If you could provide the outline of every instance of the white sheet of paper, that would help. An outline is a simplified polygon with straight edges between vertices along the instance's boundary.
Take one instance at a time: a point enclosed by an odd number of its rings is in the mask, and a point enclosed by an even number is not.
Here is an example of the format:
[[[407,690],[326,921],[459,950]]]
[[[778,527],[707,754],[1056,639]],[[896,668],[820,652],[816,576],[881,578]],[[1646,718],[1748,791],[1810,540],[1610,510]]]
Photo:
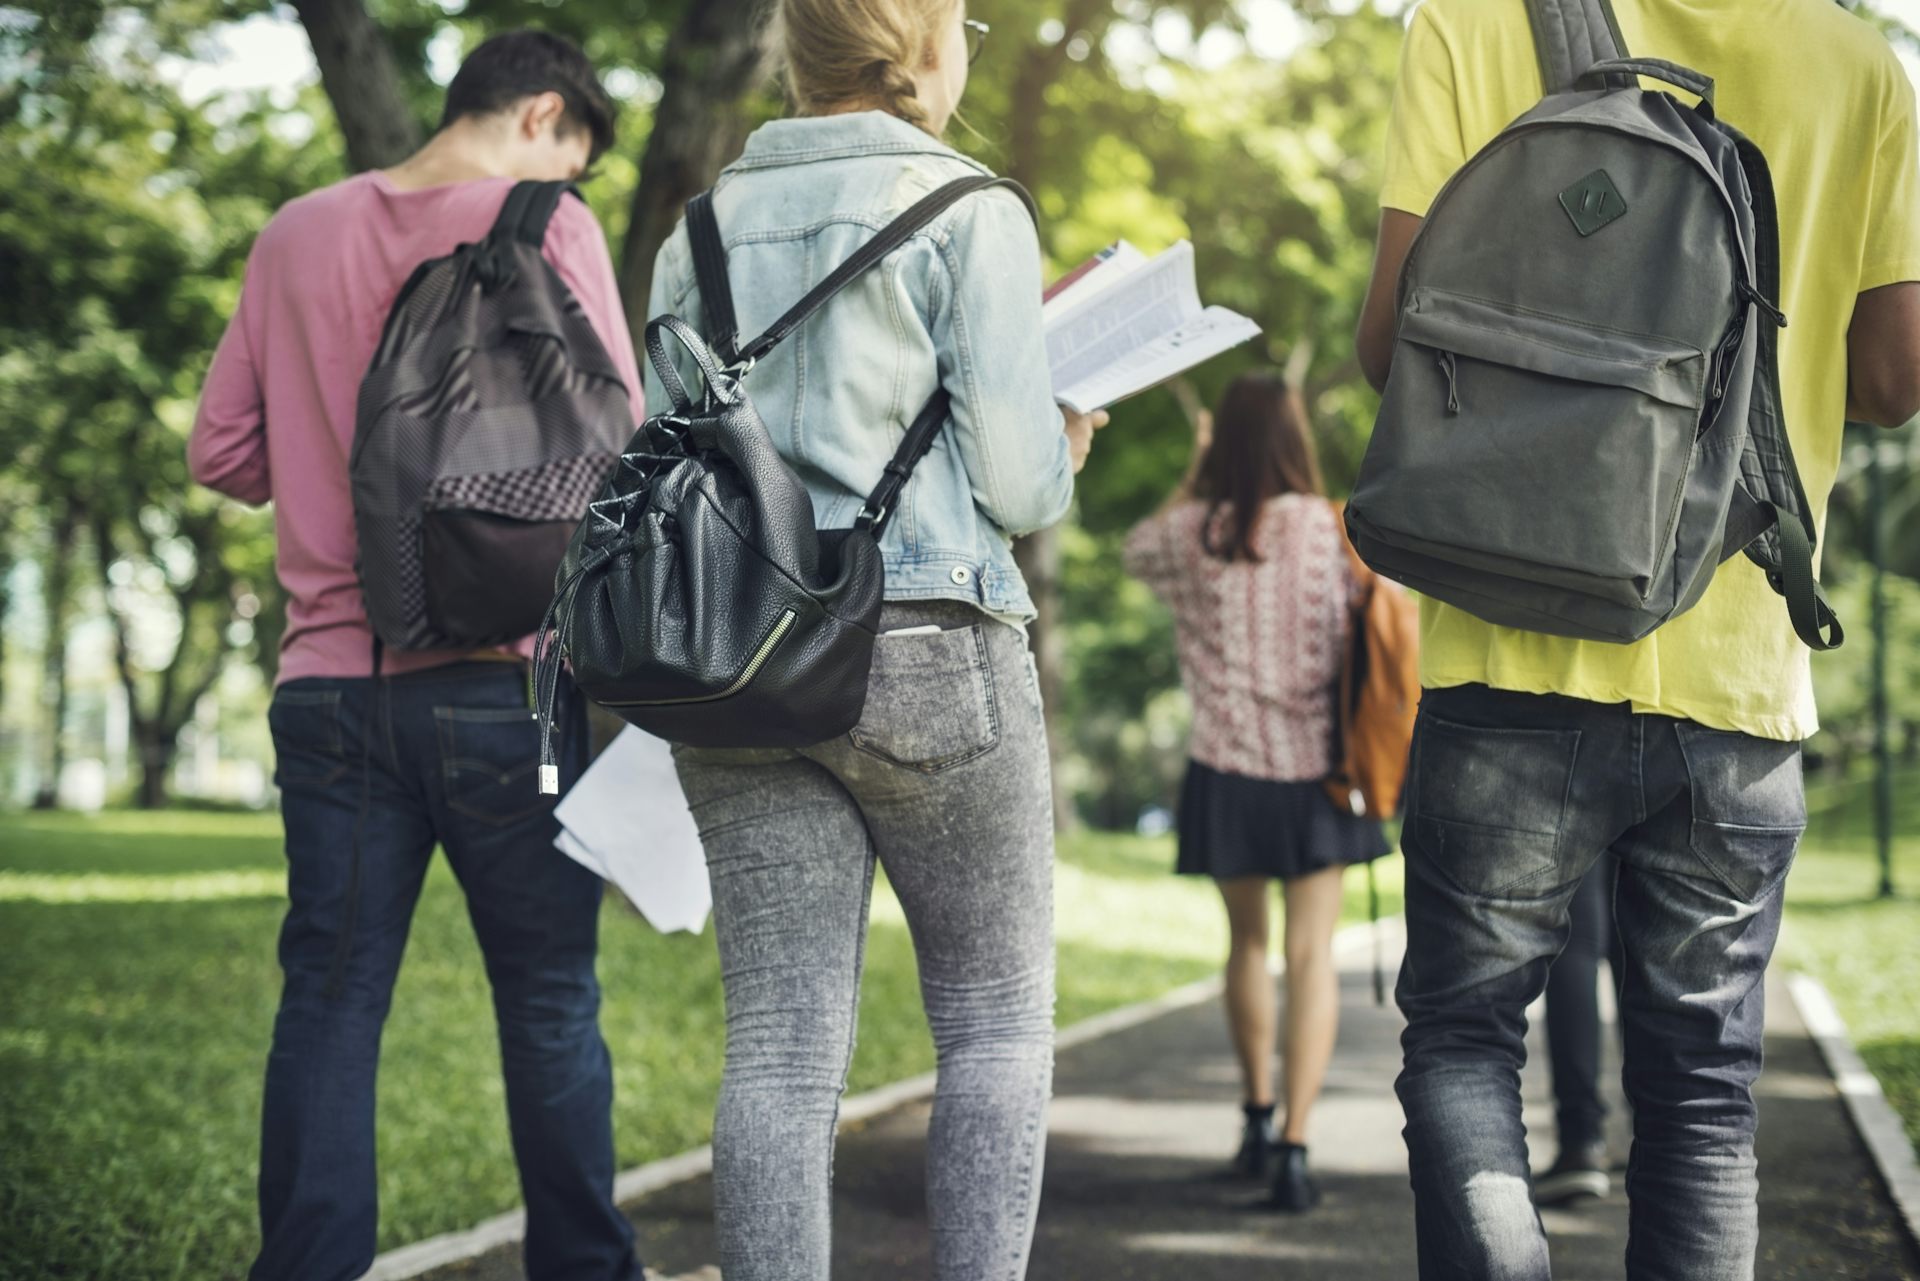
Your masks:
[[[663,932],[701,932],[711,909],[711,894],[703,849],[682,792],[667,743],[629,726],[607,747],[559,803],[556,813],[564,828],[555,846],[617,887],[654,926]]]

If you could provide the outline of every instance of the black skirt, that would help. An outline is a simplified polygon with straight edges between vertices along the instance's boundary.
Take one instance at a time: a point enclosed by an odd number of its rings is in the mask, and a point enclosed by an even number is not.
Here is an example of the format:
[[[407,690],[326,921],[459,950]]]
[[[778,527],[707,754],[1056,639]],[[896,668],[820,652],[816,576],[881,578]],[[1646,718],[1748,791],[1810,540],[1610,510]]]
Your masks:
[[[1221,772],[1190,760],[1179,807],[1177,873],[1224,879],[1246,877],[1295,878],[1333,866],[1372,861],[1390,851],[1379,821],[1357,817],[1337,807],[1318,781],[1270,781]]]

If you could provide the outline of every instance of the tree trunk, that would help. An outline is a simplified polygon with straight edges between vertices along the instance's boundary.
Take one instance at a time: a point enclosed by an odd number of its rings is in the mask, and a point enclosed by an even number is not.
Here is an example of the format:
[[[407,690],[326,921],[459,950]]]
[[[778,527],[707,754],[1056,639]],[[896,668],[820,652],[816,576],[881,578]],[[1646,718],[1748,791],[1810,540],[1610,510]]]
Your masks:
[[[135,803],[140,810],[153,811],[165,808],[169,798],[169,775],[178,747],[178,731],[168,734],[162,732],[159,726],[149,723],[140,727],[135,737],[135,746],[140,768],[140,780]]]
[[[133,659],[129,622],[109,593],[105,612],[111,629],[113,658],[126,699],[130,733],[142,773],[136,802],[143,810],[163,807],[168,799],[168,776],[178,749],[179,736],[202,698],[212,691],[232,650],[224,635],[216,647],[198,656],[192,652],[195,607],[213,602],[230,611],[233,584],[229,573],[218,562],[213,523],[201,526],[183,525],[182,532],[199,560],[194,580],[172,591],[180,627],[180,639],[166,667],[151,673],[149,683],[156,687],[150,706],[143,706],[141,680]],[[110,523],[94,516],[90,532],[102,585],[111,581],[111,569],[118,555]]]
[[[64,722],[68,703],[66,618],[72,583],[73,544],[80,524],[75,508],[68,504],[56,518],[43,575],[43,609],[48,631],[43,651],[43,673],[41,699],[46,746],[42,763],[44,771],[32,803],[34,809],[47,810],[57,807],[60,778],[65,766]]]
[[[350,164],[357,172],[399,164],[421,144],[421,133],[408,101],[391,48],[361,0],[293,0],[293,6],[309,37],[326,91],[345,139]]]
[[[641,162],[619,269],[622,303],[631,320],[636,349],[644,368],[643,335],[655,256],[672,231],[688,200],[711,184],[721,168],[738,153],[748,129],[747,99],[768,77],[772,56],[769,0],[700,0],[691,4],[666,45],[660,73],[662,92]]]

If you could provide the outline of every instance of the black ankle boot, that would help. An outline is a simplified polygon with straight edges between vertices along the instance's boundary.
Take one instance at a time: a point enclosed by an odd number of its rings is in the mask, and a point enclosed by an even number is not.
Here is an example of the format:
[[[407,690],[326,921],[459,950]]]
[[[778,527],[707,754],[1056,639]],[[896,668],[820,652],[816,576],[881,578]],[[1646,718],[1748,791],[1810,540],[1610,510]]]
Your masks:
[[[1253,1180],[1266,1180],[1272,1168],[1272,1155],[1278,1143],[1278,1136],[1274,1120],[1274,1110],[1271,1106],[1263,1107],[1248,1104],[1242,1106],[1246,1117],[1242,1143],[1233,1161],[1232,1172],[1237,1176]]]
[[[1321,1192],[1309,1169],[1306,1146],[1282,1142],[1273,1151],[1274,1172],[1269,1204],[1271,1208],[1289,1212],[1304,1212],[1316,1206],[1321,1198]]]

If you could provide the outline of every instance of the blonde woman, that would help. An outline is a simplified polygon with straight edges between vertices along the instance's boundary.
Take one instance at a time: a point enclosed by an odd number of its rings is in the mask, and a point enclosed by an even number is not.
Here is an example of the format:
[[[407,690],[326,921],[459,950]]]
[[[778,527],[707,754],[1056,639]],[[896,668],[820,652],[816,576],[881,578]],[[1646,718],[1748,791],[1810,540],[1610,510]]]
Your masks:
[[[778,448],[807,484],[822,529],[851,525],[913,417],[939,387],[951,395],[951,423],[913,475],[882,539],[887,597],[863,721],[852,733],[808,750],[676,750],[681,778],[706,846],[727,1004],[727,1063],[715,1124],[715,1208],[722,1269],[728,1281],[822,1281],[829,1276],[831,1169],[837,1110],[852,1052],[870,890],[877,861],[906,911],[939,1065],[926,1172],[934,1275],[941,1281],[1014,1281],[1025,1274],[1039,1193],[1053,1050],[1052,818],[1041,707],[1023,631],[1034,610],[1010,549],[1011,538],[1060,519],[1102,416],[1065,416],[1053,403],[1040,328],[1041,261],[1034,224],[1019,198],[999,189],[965,198],[849,287],[743,378]],[[741,334],[758,333],[919,196],[982,168],[941,142],[983,31],[955,0],[783,0],[779,14],[795,116],[759,128],[713,190]],[[708,323],[684,227],[660,251],[649,312]]]

